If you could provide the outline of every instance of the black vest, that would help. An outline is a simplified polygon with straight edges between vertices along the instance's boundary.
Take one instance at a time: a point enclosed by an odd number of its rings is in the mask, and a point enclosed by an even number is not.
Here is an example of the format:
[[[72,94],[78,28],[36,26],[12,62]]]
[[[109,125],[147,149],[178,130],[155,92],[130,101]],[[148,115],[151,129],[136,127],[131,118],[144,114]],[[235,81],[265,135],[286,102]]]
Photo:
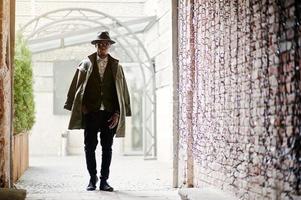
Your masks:
[[[105,110],[111,112],[119,111],[118,98],[115,85],[115,78],[118,61],[114,59],[108,55],[108,62],[105,71],[103,75],[103,80],[101,80],[98,68],[96,61],[96,52],[89,57],[92,63],[93,68],[89,78],[86,85],[85,92],[83,98],[83,105],[85,105],[88,111],[88,112],[95,111],[99,110],[101,106],[101,103],[103,103]]]

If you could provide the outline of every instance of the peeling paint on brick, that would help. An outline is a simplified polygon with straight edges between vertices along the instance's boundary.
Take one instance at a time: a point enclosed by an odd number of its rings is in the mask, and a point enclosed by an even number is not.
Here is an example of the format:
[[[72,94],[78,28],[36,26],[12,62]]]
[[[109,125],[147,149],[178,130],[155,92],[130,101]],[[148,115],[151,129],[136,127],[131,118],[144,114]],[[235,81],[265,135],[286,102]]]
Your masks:
[[[0,159],[0,187],[9,187],[10,171],[10,138],[10,119],[11,97],[11,73],[9,65],[10,61],[9,54],[10,56],[8,45],[10,45],[10,37],[9,39],[10,31],[10,6],[11,0],[2,0],[0,6],[0,47],[1,51],[0,60]]]

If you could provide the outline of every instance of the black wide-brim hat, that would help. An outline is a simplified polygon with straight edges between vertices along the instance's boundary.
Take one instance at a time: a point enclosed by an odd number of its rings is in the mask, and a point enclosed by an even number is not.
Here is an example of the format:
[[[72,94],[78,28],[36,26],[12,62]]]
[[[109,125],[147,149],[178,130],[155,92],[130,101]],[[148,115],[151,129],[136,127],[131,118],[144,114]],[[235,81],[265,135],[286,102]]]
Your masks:
[[[111,43],[112,44],[117,43],[111,39],[108,32],[106,31],[104,32],[102,32],[97,35],[96,39],[92,40],[91,43],[92,44],[94,45],[100,42],[101,41],[107,41]]]

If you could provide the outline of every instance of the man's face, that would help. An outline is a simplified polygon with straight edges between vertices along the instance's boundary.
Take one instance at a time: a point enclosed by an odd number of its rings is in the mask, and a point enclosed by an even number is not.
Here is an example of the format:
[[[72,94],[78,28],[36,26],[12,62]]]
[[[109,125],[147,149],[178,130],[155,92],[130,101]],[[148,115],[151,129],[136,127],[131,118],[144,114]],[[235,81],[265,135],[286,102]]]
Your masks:
[[[101,41],[95,45],[97,49],[97,52],[99,56],[106,56],[108,53],[108,51],[111,45],[108,41]]]

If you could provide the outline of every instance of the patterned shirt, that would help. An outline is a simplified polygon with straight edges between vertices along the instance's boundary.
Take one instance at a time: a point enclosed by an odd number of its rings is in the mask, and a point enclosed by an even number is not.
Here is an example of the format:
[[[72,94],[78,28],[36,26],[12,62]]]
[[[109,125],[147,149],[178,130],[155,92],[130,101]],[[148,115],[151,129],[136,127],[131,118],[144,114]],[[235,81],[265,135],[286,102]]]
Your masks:
[[[101,81],[103,80],[103,76],[108,62],[108,55],[107,57],[103,59],[101,58],[97,55],[97,64],[101,80]],[[103,103],[101,103],[100,111],[101,110],[105,110]]]
[[[102,81],[103,77],[108,61],[108,55],[107,57],[103,59],[101,58],[97,55],[97,63],[99,71],[99,73]]]

